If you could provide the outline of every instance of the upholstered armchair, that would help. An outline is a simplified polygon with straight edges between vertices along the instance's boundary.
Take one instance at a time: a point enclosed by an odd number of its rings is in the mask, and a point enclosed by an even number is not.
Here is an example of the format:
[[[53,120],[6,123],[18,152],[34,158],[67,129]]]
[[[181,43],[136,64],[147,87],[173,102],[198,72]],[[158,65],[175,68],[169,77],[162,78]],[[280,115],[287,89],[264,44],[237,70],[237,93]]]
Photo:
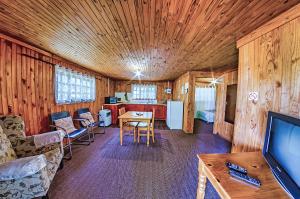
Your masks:
[[[0,198],[24,198],[47,197],[47,193],[51,182],[61,164],[63,156],[62,143],[64,135],[63,131],[55,131],[34,136],[25,136],[24,126],[24,122],[22,118],[18,116],[0,116]]]

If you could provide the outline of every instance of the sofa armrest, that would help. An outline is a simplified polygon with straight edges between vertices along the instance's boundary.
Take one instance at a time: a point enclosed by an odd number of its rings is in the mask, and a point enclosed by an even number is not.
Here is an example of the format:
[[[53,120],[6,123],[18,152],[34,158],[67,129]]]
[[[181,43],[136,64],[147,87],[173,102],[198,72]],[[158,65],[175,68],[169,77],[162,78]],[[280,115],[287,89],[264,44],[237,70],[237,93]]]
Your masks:
[[[0,181],[15,180],[30,176],[38,172],[45,167],[46,167],[47,163],[46,159],[44,155],[40,155],[36,156],[32,156],[18,159],[1,164],[0,165]]]
[[[47,146],[43,146],[39,148],[36,147],[33,136],[30,136],[26,137],[19,137],[14,139],[13,143],[13,147],[18,157],[25,157],[37,155],[42,154],[55,149],[57,148],[61,148],[62,143],[56,143],[48,144]]]
[[[40,134],[36,135],[33,136],[35,147],[38,148],[49,145],[49,144],[60,143],[62,142],[65,135],[65,133],[61,130],[56,130],[58,131],[54,131]]]

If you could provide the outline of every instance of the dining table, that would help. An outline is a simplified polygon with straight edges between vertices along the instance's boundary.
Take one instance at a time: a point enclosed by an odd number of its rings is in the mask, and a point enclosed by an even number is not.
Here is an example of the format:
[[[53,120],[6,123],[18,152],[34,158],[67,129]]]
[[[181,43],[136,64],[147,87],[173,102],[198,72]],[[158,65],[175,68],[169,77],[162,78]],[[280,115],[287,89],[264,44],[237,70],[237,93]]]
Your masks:
[[[147,129],[147,146],[149,146],[150,129],[150,125],[152,117],[152,112],[147,112],[131,111],[127,111],[127,112],[122,115],[121,115],[118,117],[120,125],[120,145],[124,144],[123,143],[123,124],[126,122],[143,122],[147,123],[148,128]]]

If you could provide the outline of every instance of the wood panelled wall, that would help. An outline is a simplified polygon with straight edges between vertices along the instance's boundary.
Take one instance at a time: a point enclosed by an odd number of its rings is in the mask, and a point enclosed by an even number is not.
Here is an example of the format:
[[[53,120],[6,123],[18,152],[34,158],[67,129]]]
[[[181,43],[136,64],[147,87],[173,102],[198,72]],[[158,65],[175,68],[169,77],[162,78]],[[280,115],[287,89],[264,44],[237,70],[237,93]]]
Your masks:
[[[232,140],[234,129],[234,124],[229,123],[225,121],[225,117],[226,99],[227,87],[228,85],[237,84],[238,82],[238,71],[236,70],[234,71],[228,72],[222,75],[221,78],[223,79],[222,83],[218,84],[217,83],[216,92],[216,110],[213,131],[214,134],[218,134],[222,137],[231,142]]]
[[[173,100],[176,100],[183,101],[184,106],[183,115],[183,131],[187,133],[191,133],[193,132],[193,128],[191,126],[190,122],[188,121],[189,115],[190,102],[189,93],[182,93],[182,86],[186,84],[184,83],[190,83],[190,76],[191,78],[190,72],[188,72],[182,75],[174,81],[173,88]]]
[[[247,37],[238,41],[239,53],[239,75],[238,92],[236,116],[232,152],[251,151],[262,149],[266,130],[267,114],[269,110],[298,117],[300,117],[300,15],[300,6],[298,6],[275,19],[260,28]],[[258,101],[248,101],[248,94],[253,91],[258,92]],[[297,17],[291,17],[290,13],[294,13],[293,16],[298,15]],[[281,20],[285,20],[283,25]]]
[[[88,70],[64,60],[60,58],[26,44],[7,37],[0,36],[0,115],[12,114],[21,115],[25,121],[27,135],[31,135],[41,133],[49,130],[49,124],[48,117],[50,113],[62,111],[70,111],[72,116],[76,110],[83,107],[88,107],[94,112],[98,111],[101,107],[104,101],[104,97],[114,93],[114,82],[110,80],[110,87],[108,90],[108,78],[102,76],[97,73]],[[54,64],[59,64],[83,73],[96,76],[96,85],[97,93],[95,102],[87,103],[78,103],[67,105],[56,105],[54,97]]]
[[[140,84],[138,83],[147,84],[155,84],[157,87],[157,100],[158,102],[162,102],[167,100],[172,99],[172,94],[167,94],[165,91],[166,88],[170,88],[173,89],[173,81],[134,81],[128,81],[119,80],[115,81],[115,92],[131,92],[131,85],[134,84]]]

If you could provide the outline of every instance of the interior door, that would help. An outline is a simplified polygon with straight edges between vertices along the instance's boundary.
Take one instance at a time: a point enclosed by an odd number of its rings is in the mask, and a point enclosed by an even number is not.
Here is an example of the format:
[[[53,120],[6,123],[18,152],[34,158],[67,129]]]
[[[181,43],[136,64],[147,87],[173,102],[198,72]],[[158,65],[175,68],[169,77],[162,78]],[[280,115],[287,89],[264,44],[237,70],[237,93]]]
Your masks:
[[[225,120],[226,122],[234,124],[235,116],[236,105],[237,91],[237,84],[227,85],[226,100],[225,116]]]

